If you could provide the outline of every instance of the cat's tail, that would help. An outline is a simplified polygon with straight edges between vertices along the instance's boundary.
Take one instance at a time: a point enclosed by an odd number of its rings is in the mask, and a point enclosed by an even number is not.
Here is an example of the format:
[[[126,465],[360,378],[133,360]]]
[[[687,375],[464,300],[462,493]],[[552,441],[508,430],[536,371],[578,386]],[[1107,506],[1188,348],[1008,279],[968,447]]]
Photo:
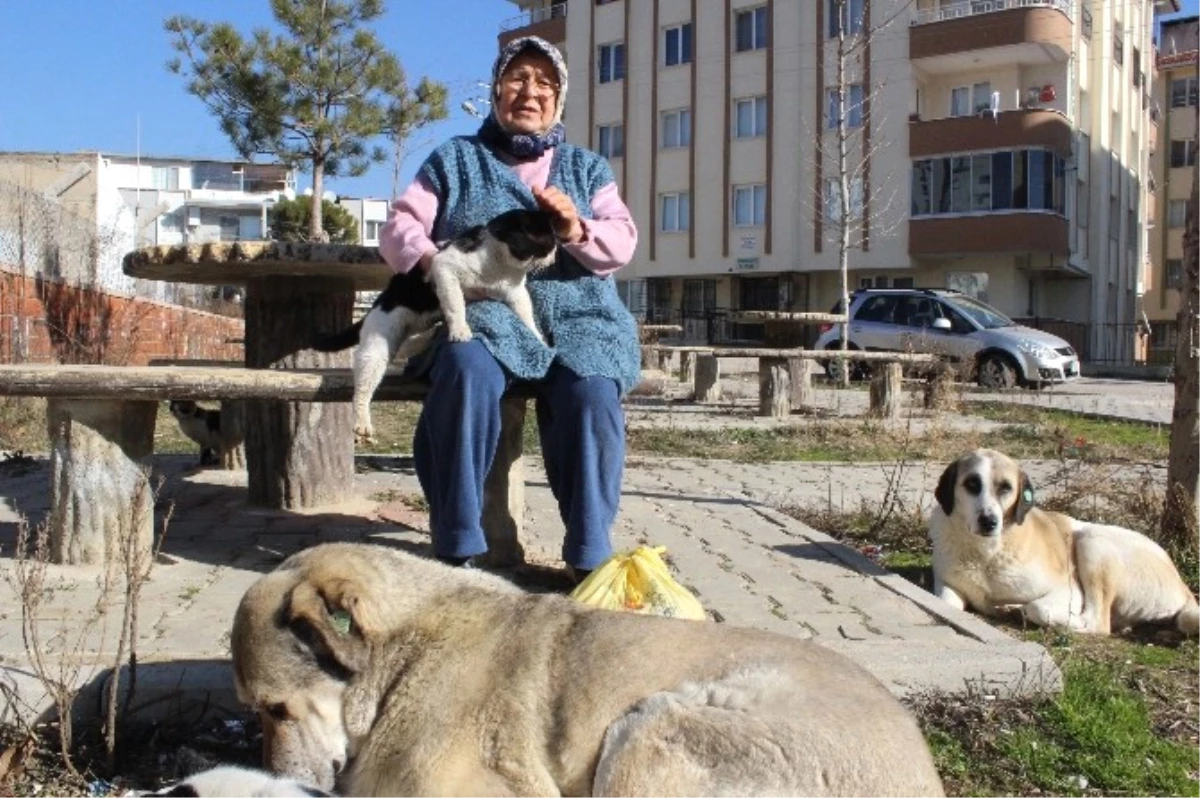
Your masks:
[[[360,334],[363,323],[361,319],[338,333],[318,335],[311,344],[311,348],[317,351],[328,352],[342,351],[358,344],[360,340]]]

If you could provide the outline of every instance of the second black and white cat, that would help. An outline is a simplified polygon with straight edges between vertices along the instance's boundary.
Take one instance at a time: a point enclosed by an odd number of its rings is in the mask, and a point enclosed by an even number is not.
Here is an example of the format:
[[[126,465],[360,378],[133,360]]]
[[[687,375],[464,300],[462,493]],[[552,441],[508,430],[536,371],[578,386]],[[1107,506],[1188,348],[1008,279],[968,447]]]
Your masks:
[[[343,331],[318,338],[312,347],[319,351],[333,352],[356,346],[353,357],[355,437],[365,441],[374,437],[369,404],[391,361],[408,359],[424,350],[434,335],[438,320],[444,320],[450,341],[463,342],[473,337],[466,318],[466,292],[503,301],[540,340],[544,340],[534,320],[531,300],[526,284],[526,275],[554,262],[557,241],[552,228],[552,217],[548,212],[517,209],[498,215],[484,225],[474,227],[442,246],[434,257],[428,276],[418,267],[394,276],[363,319]]]

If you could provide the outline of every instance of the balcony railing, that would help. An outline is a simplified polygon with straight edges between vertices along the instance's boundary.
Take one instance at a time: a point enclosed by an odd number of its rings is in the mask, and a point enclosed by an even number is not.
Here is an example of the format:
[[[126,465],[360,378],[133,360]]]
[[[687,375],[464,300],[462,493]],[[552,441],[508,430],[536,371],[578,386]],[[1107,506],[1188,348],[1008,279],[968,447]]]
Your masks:
[[[918,10],[911,21],[911,25],[915,26],[1020,8],[1055,8],[1070,17],[1071,7],[1071,0],[966,0],[962,2],[946,3],[938,7]]]
[[[568,4],[564,2],[559,2],[546,7],[534,9],[530,11],[502,21],[500,27],[502,32],[518,29],[549,20],[566,17]]]

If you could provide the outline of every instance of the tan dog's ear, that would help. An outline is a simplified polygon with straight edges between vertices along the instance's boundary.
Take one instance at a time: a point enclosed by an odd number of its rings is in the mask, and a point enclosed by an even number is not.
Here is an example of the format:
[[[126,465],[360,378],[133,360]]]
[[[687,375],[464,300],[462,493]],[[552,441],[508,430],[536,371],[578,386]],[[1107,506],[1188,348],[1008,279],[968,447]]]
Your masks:
[[[340,679],[347,680],[367,667],[370,655],[370,646],[356,612],[359,604],[350,586],[343,580],[317,587],[312,581],[306,580],[300,582],[292,591],[286,616],[289,627],[298,638],[311,648],[323,670]]]
[[[944,513],[949,517],[954,510],[958,465],[957,459],[946,468],[940,478],[934,495]]]
[[[1031,481],[1025,472],[1020,471],[1020,486],[1018,499],[1015,508],[1013,516],[1016,525],[1022,524],[1027,514],[1034,504],[1034,493]]]

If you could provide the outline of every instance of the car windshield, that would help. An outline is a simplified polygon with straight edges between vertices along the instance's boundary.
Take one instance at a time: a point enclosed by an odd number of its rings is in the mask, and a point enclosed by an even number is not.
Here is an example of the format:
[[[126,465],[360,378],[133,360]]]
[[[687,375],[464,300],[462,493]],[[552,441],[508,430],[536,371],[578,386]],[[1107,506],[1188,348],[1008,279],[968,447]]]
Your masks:
[[[992,329],[1016,325],[1013,321],[997,310],[977,300],[964,296],[955,296],[950,299],[951,304],[957,309],[969,317],[977,324],[985,329]]]

